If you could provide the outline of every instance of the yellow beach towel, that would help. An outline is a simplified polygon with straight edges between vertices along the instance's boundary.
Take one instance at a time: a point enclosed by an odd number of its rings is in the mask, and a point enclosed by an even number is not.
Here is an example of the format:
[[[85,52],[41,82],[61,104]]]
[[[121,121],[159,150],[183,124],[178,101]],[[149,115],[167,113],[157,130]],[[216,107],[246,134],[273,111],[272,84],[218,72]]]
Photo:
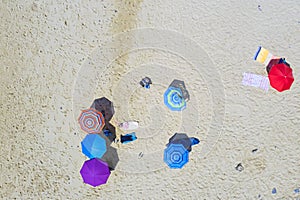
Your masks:
[[[255,60],[263,64],[268,65],[268,63],[269,63],[271,59],[278,58],[274,56],[269,52],[269,51],[261,46],[260,45],[254,57],[254,61]]]

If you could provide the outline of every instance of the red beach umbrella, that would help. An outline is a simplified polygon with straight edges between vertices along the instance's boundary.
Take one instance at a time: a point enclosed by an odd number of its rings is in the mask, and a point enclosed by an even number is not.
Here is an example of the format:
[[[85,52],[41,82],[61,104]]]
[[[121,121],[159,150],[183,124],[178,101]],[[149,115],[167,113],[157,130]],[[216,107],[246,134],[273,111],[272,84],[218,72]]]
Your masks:
[[[292,75],[292,70],[290,67],[283,63],[281,63],[273,66],[270,71],[268,76],[270,81],[271,86],[277,90],[277,91],[282,92],[282,91],[290,89],[291,86],[294,80],[293,73]]]
[[[94,109],[90,108],[90,109],[83,110],[78,119],[78,121],[80,125],[82,130],[88,133],[100,133],[104,126],[105,125],[104,118],[101,112],[98,111]]]

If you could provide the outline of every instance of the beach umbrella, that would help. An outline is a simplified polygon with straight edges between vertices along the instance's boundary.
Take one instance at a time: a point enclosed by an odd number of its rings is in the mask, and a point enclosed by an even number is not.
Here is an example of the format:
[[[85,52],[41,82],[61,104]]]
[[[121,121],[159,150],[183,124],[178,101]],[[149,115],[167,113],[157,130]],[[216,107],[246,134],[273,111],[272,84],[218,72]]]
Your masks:
[[[282,63],[274,65],[272,68],[271,68],[268,76],[270,81],[270,85],[278,91],[280,92],[290,89],[291,86],[294,80],[293,73],[292,75],[292,70],[290,67],[283,63]]]
[[[188,162],[189,158],[189,153],[186,149],[182,144],[170,144],[164,151],[164,162],[171,168],[181,168]]]
[[[190,97],[188,90],[186,88],[184,81],[179,80],[175,79],[174,79],[170,85],[169,86],[169,87],[173,87],[178,88],[180,89],[182,93],[182,97],[183,97],[185,101],[187,101],[191,98]]]
[[[100,133],[105,124],[103,115],[102,114],[102,113],[94,109],[90,108],[90,109],[83,110],[78,119],[80,125],[82,130],[88,133]]]
[[[110,175],[110,171],[107,163],[97,158],[93,158],[93,159],[85,161],[80,171],[80,173],[83,179],[84,183],[91,185],[95,187],[106,183],[108,178]]]
[[[105,97],[103,97],[94,100],[92,106],[91,104],[91,108],[93,108],[98,111],[101,112],[104,117],[106,121],[110,121],[115,113],[113,104],[110,100]]]
[[[87,134],[86,136],[81,143],[82,151],[88,158],[100,158],[103,156],[107,149],[106,148],[106,142],[104,138],[97,134]]]
[[[170,110],[175,111],[180,111],[186,108],[186,103],[182,95],[180,88],[170,87],[169,87],[164,94],[164,102],[165,104]]]
[[[286,58],[274,58],[273,60],[272,58],[266,68],[268,75],[270,71],[273,66],[278,64],[282,63],[288,66],[289,68],[290,66],[289,62],[288,64],[287,61],[284,59]]]

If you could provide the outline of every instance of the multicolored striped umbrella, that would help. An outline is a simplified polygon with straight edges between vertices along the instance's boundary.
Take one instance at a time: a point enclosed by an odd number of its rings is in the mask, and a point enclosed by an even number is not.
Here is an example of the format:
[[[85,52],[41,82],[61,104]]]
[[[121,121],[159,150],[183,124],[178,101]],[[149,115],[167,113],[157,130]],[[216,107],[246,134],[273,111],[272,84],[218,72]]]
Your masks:
[[[169,87],[164,94],[164,102],[167,107],[171,110],[174,111],[181,111],[186,108],[186,103],[184,99],[181,91],[180,88],[170,87]]]
[[[89,160],[85,161],[80,171],[80,173],[83,179],[84,183],[86,183],[95,187],[106,183],[110,175],[110,171],[107,163],[97,158],[96,158]]]
[[[80,125],[82,130],[88,133],[100,133],[104,126],[105,125],[104,118],[101,112],[98,111],[92,108],[89,108],[91,109],[83,110],[78,119]]]
[[[164,152],[164,162],[171,168],[182,168],[189,160],[189,153],[187,149],[181,144],[175,144],[171,143],[173,144],[168,145]]]

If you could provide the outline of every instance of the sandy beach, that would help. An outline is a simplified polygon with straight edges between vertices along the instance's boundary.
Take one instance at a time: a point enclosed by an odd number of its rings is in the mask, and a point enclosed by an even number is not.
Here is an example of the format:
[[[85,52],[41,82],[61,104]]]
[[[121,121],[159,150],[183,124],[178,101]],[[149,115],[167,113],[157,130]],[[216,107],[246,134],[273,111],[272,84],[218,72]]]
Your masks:
[[[300,199],[300,193],[295,190],[300,188],[300,87],[299,83],[300,49],[300,2],[296,0],[250,1],[237,0],[209,1],[158,0],[70,1],[12,1],[2,0],[0,4],[0,37],[1,83],[0,126],[1,130],[0,199],[99,199],[103,200],[146,199],[186,200],[239,199]],[[140,126],[136,131],[137,140],[127,144],[114,143],[110,145],[118,150],[119,162],[115,170],[111,172],[107,184],[96,187],[84,184],[79,172],[86,157],[82,154],[80,143],[86,134],[81,130],[77,120],[81,111],[91,106],[93,100],[105,96],[113,102],[115,110],[111,123],[116,126],[120,121],[137,120]],[[259,45],[263,46],[275,55],[283,57],[291,64],[295,81],[290,90],[279,92],[270,87],[267,93],[259,88],[242,85],[243,72],[267,76],[265,66],[252,59]],[[194,146],[189,156],[189,162],[181,169],[171,169],[163,162],[163,153],[169,138],[176,132],[199,138],[200,143]],[[181,112],[172,112],[164,104],[164,92],[175,78],[184,81],[190,95],[186,109]],[[145,76],[151,77],[153,83],[149,90],[141,87],[138,82]],[[235,170],[239,162],[243,167],[242,171]],[[127,133],[117,128],[117,136]]]

